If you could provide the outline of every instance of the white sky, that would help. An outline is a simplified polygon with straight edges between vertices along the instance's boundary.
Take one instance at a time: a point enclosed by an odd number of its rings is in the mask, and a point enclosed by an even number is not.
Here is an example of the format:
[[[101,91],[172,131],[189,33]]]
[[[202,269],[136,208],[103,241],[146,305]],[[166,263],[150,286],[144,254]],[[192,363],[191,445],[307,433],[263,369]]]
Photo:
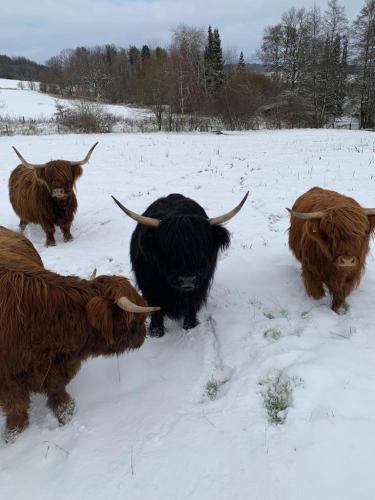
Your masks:
[[[264,26],[278,23],[283,12],[293,6],[310,8],[313,4],[313,0],[0,0],[0,53],[12,56],[21,55],[42,63],[65,48],[73,48],[77,46],[92,46],[110,43],[126,47],[132,44],[139,46],[145,43],[167,45],[171,36],[171,30],[179,24],[184,24],[207,28],[209,24],[219,28],[224,49],[231,49],[237,52],[243,50],[246,59],[250,60],[260,45]],[[347,15],[350,20],[356,17],[365,0],[341,0],[340,4],[345,6]],[[327,0],[315,0],[316,4],[325,10]]]

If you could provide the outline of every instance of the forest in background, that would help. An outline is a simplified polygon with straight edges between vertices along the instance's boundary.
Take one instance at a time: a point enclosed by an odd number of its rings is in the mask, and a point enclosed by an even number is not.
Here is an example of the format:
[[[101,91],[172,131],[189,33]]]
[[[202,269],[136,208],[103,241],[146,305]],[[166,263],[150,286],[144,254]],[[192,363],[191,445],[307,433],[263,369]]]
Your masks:
[[[124,48],[111,45],[65,49],[41,66],[26,59],[0,56],[0,77],[40,81],[40,90],[61,97],[90,99],[96,102],[127,103],[149,107],[153,110],[158,130],[200,130],[203,119],[208,119],[230,130],[241,129],[254,129],[264,125],[271,128],[332,126],[342,116],[356,118],[361,128],[375,128],[375,0],[366,0],[355,20],[350,24],[338,0],[329,0],[324,11],[316,7],[309,9],[297,9],[293,7],[283,14],[278,24],[266,27],[258,54],[261,70],[254,71],[246,62],[242,51],[236,61],[232,56],[224,55],[219,29],[209,27],[205,29],[181,25],[174,29],[169,47],[133,46]]]

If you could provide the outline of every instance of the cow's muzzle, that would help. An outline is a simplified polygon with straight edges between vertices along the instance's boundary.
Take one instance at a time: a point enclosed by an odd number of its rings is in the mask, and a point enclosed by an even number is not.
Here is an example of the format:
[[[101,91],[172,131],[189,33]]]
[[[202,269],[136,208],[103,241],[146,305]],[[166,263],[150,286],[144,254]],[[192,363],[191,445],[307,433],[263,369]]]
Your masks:
[[[182,291],[187,292],[194,291],[197,287],[198,283],[197,276],[179,276],[178,281],[179,279],[179,289]]]
[[[335,264],[337,268],[344,269],[352,269],[357,267],[358,263],[358,258],[354,256],[339,256],[336,260]]]
[[[58,199],[64,199],[68,197],[69,195],[70,194],[66,192],[65,189],[61,188],[53,188],[51,192],[52,197]]]

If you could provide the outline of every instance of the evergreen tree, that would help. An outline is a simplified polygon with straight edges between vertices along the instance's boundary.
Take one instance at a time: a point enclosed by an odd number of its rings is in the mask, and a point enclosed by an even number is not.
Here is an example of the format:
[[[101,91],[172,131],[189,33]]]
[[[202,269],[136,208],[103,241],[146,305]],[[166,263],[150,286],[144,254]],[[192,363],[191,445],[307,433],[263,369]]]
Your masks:
[[[238,70],[240,71],[244,71],[246,68],[246,66],[243,53],[241,50],[238,63]]]
[[[211,26],[209,26],[208,31],[207,43],[204,54],[205,74],[206,89],[209,95],[214,95],[222,88],[224,80],[223,57],[220,37],[218,29],[216,29],[212,32]]]
[[[147,58],[148,60],[151,56],[151,53],[148,45],[143,45],[141,51],[141,58],[143,64]]]
[[[211,94],[213,86],[213,37],[212,30],[211,26],[208,27],[207,44],[204,53],[204,59],[205,77],[206,91]]]
[[[215,92],[219,91],[222,87],[224,82],[224,65],[222,49],[221,45],[221,41],[218,29],[214,29],[213,36],[213,42],[212,46],[213,52],[213,75],[214,77],[213,88]]]
[[[132,66],[138,63],[140,58],[140,52],[138,48],[134,46],[130,46],[129,49],[129,61]]]

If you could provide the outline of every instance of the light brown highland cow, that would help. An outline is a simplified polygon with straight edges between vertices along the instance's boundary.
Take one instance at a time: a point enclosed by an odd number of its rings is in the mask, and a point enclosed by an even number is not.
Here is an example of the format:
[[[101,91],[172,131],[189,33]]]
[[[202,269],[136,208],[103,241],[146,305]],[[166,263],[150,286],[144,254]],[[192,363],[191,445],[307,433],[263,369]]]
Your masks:
[[[34,392],[47,394],[49,406],[62,425],[71,418],[74,408],[74,402],[66,390],[66,386],[78,371],[83,361],[90,357],[103,355],[107,356],[122,353],[127,350],[140,348],[146,335],[145,322],[147,313],[157,311],[158,307],[149,307],[126,278],[114,276],[101,276],[88,280],[72,276],[61,276],[45,269],[39,255],[29,240],[13,231],[0,227],[0,406],[6,417],[6,440],[11,440],[27,426],[30,394]]]
[[[369,248],[369,241],[375,226],[375,209],[364,209],[352,198],[345,196],[334,191],[314,187],[298,198],[290,211],[291,217],[291,224],[289,232],[289,247],[302,265],[302,276],[307,294],[317,300],[325,295],[323,284],[326,285],[332,297],[331,307],[336,312],[341,312],[347,309],[346,299],[351,292],[359,283],[365,268],[365,261]]]
[[[14,210],[20,219],[20,227],[23,232],[28,223],[40,224],[46,234],[46,246],[55,245],[55,226],[59,226],[63,234],[64,241],[72,241],[71,227],[77,207],[77,199],[74,191],[75,183],[82,174],[82,166],[88,162],[93,151],[97,144],[96,142],[83,160],[79,161],[54,160],[44,164],[31,164],[24,159],[17,149],[13,148],[22,162],[12,171],[9,181],[9,191],[10,201]]]

